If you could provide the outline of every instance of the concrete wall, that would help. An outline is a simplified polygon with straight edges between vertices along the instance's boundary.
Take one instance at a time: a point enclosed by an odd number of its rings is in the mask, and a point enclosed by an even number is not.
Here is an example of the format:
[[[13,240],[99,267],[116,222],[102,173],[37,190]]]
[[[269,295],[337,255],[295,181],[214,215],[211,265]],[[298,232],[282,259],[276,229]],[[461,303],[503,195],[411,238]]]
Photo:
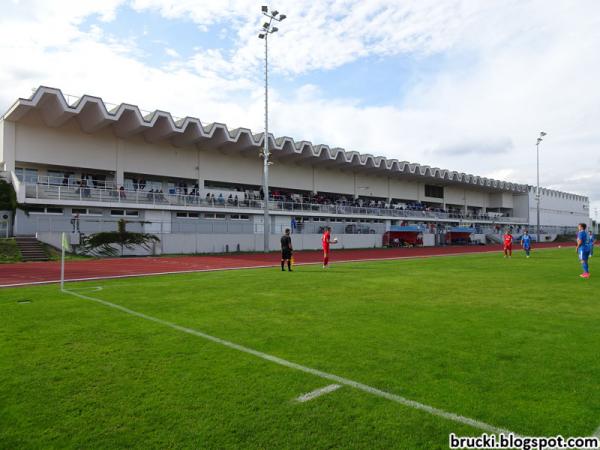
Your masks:
[[[544,226],[576,227],[578,223],[582,222],[590,224],[591,220],[589,216],[589,203],[582,197],[550,191],[542,190],[540,201],[540,223]],[[535,188],[529,192],[529,223],[533,225],[537,224],[537,203],[535,197]]]
[[[489,193],[489,201],[487,206],[491,208],[513,208],[514,204],[513,203],[513,195],[510,193],[506,193],[501,192],[497,193]],[[526,216],[519,216],[521,217],[527,217]]]
[[[352,172],[343,172],[339,170],[314,167],[315,190],[318,192],[325,192],[346,194],[352,197],[355,191],[354,180],[354,176]]]
[[[529,217],[530,207],[529,203],[530,199],[528,194],[523,194],[519,195],[513,195],[513,212],[515,217],[519,217],[527,219]]]
[[[465,203],[465,189],[462,187],[453,185],[455,186],[446,186],[444,189],[444,201],[446,204],[459,205],[464,207]]]
[[[15,124],[16,132],[16,161],[52,165],[62,165],[70,167],[78,167],[102,170],[116,170],[117,158],[117,139],[109,128],[94,134],[87,134],[80,131],[78,123],[73,119],[61,128],[54,128],[46,127],[41,119],[33,113],[23,121]]]
[[[262,235],[232,234],[212,234],[210,235],[173,233],[158,235],[161,241],[154,249],[154,253],[142,248],[132,251],[126,251],[125,255],[176,254],[217,253],[225,252],[228,248],[230,252],[238,251],[262,251],[264,244]],[[338,244],[332,245],[332,250],[348,248],[373,248],[382,246],[382,234],[365,235],[338,235]],[[293,235],[292,239],[295,250],[316,250],[321,249],[321,234],[307,234],[305,235]],[[61,241],[61,233],[55,232],[37,232],[37,239],[58,248]],[[280,249],[280,236],[272,235],[270,241],[270,249]]]
[[[392,178],[390,181],[390,193],[392,198],[403,199],[408,200],[412,200],[416,201],[419,197],[419,184],[414,181],[404,180],[396,178]]]

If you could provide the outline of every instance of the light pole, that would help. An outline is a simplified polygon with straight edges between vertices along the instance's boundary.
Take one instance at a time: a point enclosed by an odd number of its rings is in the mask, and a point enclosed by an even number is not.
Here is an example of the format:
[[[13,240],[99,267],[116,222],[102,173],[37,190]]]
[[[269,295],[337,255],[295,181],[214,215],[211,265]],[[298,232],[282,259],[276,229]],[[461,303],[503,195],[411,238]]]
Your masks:
[[[273,21],[280,22],[286,18],[286,15],[281,14],[276,10],[269,12],[268,6],[261,6],[262,14],[268,18],[268,22],[264,23],[258,35],[259,39],[264,39],[265,47],[264,73],[265,95],[265,114],[264,137],[264,144],[263,151],[261,155],[263,159],[263,167],[264,221],[264,253],[269,252],[269,237],[270,231],[269,208],[269,197],[268,172],[270,163],[269,158],[270,156],[268,138],[268,46],[268,36],[278,31],[277,27],[273,26]]]
[[[540,242],[541,237],[540,230],[540,182],[539,159],[539,144],[543,141],[543,137],[547,135],[547,132],[541,131],[536,143],[537,155],[537,186],[536,191],[537,213],[537,242]]]

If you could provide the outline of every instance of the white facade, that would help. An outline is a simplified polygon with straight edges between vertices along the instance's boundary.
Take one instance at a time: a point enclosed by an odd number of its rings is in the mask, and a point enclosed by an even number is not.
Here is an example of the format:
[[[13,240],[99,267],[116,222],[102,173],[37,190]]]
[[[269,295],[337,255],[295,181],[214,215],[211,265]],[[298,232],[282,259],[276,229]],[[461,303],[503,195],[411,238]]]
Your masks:
[[[0,169],[12,174],[19,201],[34,206],[35,212],[28,217],[17,215],[14,233],[58,232],[70,227],[70,219],[77,211],[89,233],[100,223],[110,227],[120,213],[125,217],[154,224],[144,226],[150,232],[159,226],[162,234],[182,230],[196,234],[219,234],[219,229],[202,225],[203,221],[222,219],[240,234],[260,233],[261,201],[244,202],[244,191],[258,191],[262,182],[262,161],[259,156],[264,136],[245,129],[230,130],[223,124],[202,124],[198,119],[188,118],[175,121],[170,114],[160,111],[144,116],[137,107],[123,104],[109,111],[101,98],[86,96],[69,105],[59,90],[41,87],[30,98],[18,100],[0,120]],[[273,159],[269,183],[273,190],[301,196],[320,196],[337,199],[335,204],[323,205],[273,202],[273,232],[279,233],[293,217],[306,222],[307,230],[317,233],[320,225],[337,224],[340,232],[366,226],[370,233],[381,234],[393,224],[406,223],[469,225],[491,228],[501,225],[524,226],[535,223],[535,199],[528,186],[322,146],[315,146],[308,142],[269,136]],[[543,191],[541,224],[553,227],[570,227],[587,218],[588,198],[551,191]],[[201,201],[211,194],[237,197],[240,204],[209,204]],[[361,208],[348,206],[358,199]],[[377,202],[377,208],[367,208],[370,202]],[[143,188],[135,181],[144,179]]]
[[[540,223],[541,227],[575,227],[580,223],[585,223],[591,225],[589,206],[589,199],[586,197],[548,189],[540,188]],[[529,223],[532,225],[537,225],[537,206],[535,188],[530,186],[528,193],[529,215]]]

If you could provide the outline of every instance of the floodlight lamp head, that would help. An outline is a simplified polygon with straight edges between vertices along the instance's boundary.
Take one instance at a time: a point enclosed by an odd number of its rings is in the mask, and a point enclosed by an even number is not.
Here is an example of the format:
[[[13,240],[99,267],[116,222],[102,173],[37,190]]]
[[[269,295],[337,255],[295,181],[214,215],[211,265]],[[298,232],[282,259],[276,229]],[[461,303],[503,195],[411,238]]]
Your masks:
[[[258,33],[258,37],[261,39],[264,39],[265,38],[265,34],[261,33],[259,35]]]
[[[262,12],[264,13],[268,12],[268,6],[264,5],[261,8]]]
[[[272,13],[273,16],[276,16],[280,13],[276,10],[273,10]]]
[[[278,30],[278,28],[277,27],[273,27],[271,31],[273,33],[277,32]]]
[[[540,134],[541,137],[543,137],[547,135],[547,133],[543,131],[541,131]]]
[[[287,16],[283,14],[281,14],[279,18],[280,21],[283,21]]]
[[[540,137],[538,137],[537,142],[538,145],[540,143],[544,140]]]
[[[267,22],[266,21],[263,25],[263,27],[266,31],[269,27],[271,25]]]

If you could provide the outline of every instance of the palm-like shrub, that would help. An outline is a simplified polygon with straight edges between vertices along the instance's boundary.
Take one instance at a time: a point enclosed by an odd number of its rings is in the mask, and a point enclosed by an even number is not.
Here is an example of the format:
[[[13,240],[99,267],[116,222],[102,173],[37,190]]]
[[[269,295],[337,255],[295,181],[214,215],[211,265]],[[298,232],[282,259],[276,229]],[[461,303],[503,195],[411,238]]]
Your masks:
[[[125,249],[133,250],[138,245],[150,251],[154,243],[160,242],[159,238],[153,234],[134,232],[130,232],[126,230],[127,222],[123,219],[119,219],[117,226],[117,231],[111,232],[102,232],[93,234],[82,239],[82,246],[85,253],[90,253],[105,256],[116,256],[120,253],[122,257]]]

